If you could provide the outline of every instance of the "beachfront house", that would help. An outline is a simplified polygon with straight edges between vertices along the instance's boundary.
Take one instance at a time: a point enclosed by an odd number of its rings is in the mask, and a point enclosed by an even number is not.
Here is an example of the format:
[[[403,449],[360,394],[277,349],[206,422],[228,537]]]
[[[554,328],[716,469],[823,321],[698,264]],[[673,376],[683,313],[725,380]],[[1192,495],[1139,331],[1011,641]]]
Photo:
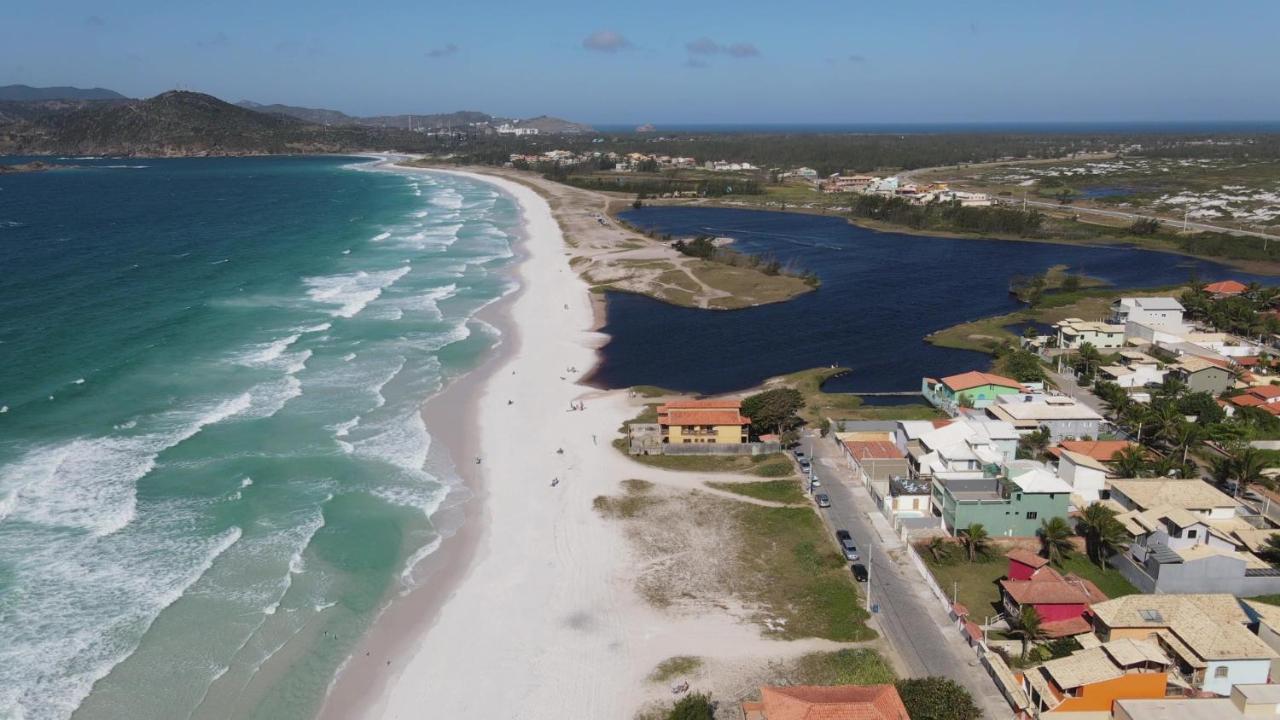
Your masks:
[[[1124,596],[1093,605],[1090,612],[1096,636],[1105,643],[1124,638],[1154,642],[1173,662],[1171,669],[1177,683],[1218,695],[1229,695],[1233,685],[1269,682],[1272,664],[1280,655],[1246,627],[1252,621],[1234,595],[1223,593],[1210,594],[1141,594]]]
[[[960,407],[984,408],[994,403],[998,397],[1025,393],[1025,387],[1016,380],[995,374],[977,371],[971,371],[938,379],[923,377],[922,386],[922,393],[927,401],[952,415],[956,415]]]
[[[1067,656],[1045,662],[1022,673],[1023,689],[1030,700],[1027,713],[1032,717],[1108,718],[1113,705],[1117,700],[1165,698],[1169,693],[1169,672],[1174,663],[1155,642],[1122,638],[1079,650]]]
[[[954,535],[975,523],[981,523],[990,536],[1021,537],[1035,537],[1041,525],[1041,521],[1053,517],[1066,517],[1068,513],[1071,487],[1052,473],[1030,461],[1013,461],[1003,469],[990,467],[976,477],[933,477],[933,513],[942,518],[944,529]]]
[[[747,720],[910,720],[906,709],[893,684],[875,685],[851,685],[817,686],[796,685],[776,687],[761,686],[761,700],[741,703],[742,716]]]
[[[1131,297],[1119,299],[1112,303],[1110,320],[1112,324],[1124,325],[1131,322],[1150,327],[1175,329],[1183,327],[1184,307],[1173,297]]]
[[[1125,325],[1082,320],[1078,318],[1067,318],[1054,324],[1057,334],[1057,344],[1059,348],[1070,349],[1077,349],[1086,343],[1098,349],[1108,349],[1124,347],[1125,341]]]
[[[657,407],[658,423],[663,443],[672,445],[689,444],[744,444],[749,443],[750,419],[741,415],[741,402],[737,400],[683,400],[670,402]]]

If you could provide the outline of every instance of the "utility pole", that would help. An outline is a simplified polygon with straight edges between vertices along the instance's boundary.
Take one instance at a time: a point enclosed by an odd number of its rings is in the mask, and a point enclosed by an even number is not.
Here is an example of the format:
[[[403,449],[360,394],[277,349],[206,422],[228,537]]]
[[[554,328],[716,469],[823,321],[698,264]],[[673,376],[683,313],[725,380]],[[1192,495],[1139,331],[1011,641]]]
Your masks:
[[[1184,215],[1183,232],[1189,230],[1189,207],[1184,210]]]
[[[873,563],[872,556],[868,553],[867,560],[867,570],[866,593],[866,609],[869,614],[872,610],[871,594],[872,568]]]

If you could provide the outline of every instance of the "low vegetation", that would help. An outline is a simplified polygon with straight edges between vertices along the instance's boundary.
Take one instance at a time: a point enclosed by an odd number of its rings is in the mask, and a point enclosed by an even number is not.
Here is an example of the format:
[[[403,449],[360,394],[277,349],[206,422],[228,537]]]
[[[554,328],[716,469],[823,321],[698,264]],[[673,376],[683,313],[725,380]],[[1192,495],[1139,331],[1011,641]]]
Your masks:
[[[893,683],[897,678],[887,660],[876,650],[868,648],[854,648],[828,652],[819,652],[803,655],[790,664],[783,673],[786,681],[795,684],[818,685],[840,685],[849,684],[860,685]]]
[[[800,504],[807,500],[798,480],[776,480],[770,481],[747,483],[728,483],[710,482],[706,485],[712,488],[766,501],[791,504]],[[788,463],[788,474],[791,468]]]
[[[937,677],[899,679],[895,685],[911,720],[980,720],[982,713],[967,690],[949,678]]]
[[[696,492],[682,492],[630,482],[621,494],[596,498],[595,506],[604,516],[622,521],[628,538],[637,553],[647,560],[645,573],[636,579],[638,592],[657,608],[684,607],[721,609],[727,604],[746,608],[746,618],[758,623],[766,634],[782,639],[816,637],[839,641],[871,640],[875,634],[864,625],[867,617],[848,567],[816,514],[808,507],[770,507],[739,502]]]
[[[740,473],[770,478],[788,477],[793,475],[793,466],[783,453],[769,453],[758,455],[627,455],[633,460],[644,465],[677,471],[713,473]],[[627,440],[623,438],[615,441],[615,445],[622,452],[627,453]]]
[[[667,659],[658,664],[648,677],[649,681],[653,683],[665,683],[691,674],[700,669],[703,664],[702,658],[691,656],[676,656]]]

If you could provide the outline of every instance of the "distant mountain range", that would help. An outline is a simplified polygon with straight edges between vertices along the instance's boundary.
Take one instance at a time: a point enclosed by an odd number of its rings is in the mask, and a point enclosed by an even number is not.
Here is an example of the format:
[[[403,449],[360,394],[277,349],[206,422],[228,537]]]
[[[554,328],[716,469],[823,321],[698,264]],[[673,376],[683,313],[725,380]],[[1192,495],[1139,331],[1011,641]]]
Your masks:
[[[13,101],[22,102],[60,100],[126,100],[126,97],[114,91],[102,88],[96,88],[84,89],[72,87],[35,87],[24,85],[0,86],[0,101]]]
[[[0,154],[37,154],[186,156],[303,153],[331,153],[386,149],[417,150],[434,148],[432,131],[449,129],[448,138],[462,132],[469,136],[494,134],[501,123],[536,128],[542,133],[591,131],[590,127],[543,116],[525,121],[509,121],[472,111],[435,115],[404,115],[358,118],[337,111],[243,102],[234,105],[206,94],[175,90],[144,100],[130,100],[110,91],[77,91],[109,93],[110,97],[99,99],[48,97],[67,93],[61,88],[26,88],[42,98],[31,100],[0,100]]]
[[[335,110],[302,107],[277,104],[266,105],[242,99],[237,106],[262,112],[286,115],[311,123],[326,125],[358,125],[362,126],[407,129],[437,129],[470,127],[480,125],[497,126],[503,124],[536,128],[540,134],[578,134],[594,131],[590,126],[544,115],[526,120],[516,120],[498,117],[476,111],[461,111],[443,114],[406,114],[363,117],[351,116]]]

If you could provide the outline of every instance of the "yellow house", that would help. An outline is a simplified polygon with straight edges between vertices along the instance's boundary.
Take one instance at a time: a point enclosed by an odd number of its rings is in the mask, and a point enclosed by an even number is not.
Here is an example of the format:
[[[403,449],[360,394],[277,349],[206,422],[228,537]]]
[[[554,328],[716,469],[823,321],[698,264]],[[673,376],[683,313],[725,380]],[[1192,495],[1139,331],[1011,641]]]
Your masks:
[[[736,400],[687,400],[667,403],[657,408],[663,443],[680,444],[701,444],[708,443],[731,444],[743,444],[749,442],[750,419],[740,415],[741,402]]]

